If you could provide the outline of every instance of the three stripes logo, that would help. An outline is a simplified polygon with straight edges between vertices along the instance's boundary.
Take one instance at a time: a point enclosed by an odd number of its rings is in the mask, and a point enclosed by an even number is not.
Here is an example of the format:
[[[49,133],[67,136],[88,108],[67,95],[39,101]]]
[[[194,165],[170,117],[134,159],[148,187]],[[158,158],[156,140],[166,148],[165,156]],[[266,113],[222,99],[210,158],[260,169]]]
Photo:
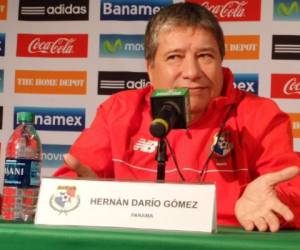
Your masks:
[[[98,95],[110,95],[118,92],[124,90],[137,89],[141,89],[149,85],[149,79],[147,73],[143,72],[124,72],[126,71],[118,72],[105,71],[101,71],[99,72],[98,73]]]
[[[20,8],[20,12],[21,16],[36,15],[45,15],[46,13],[46,7],[42,6],[21,6]]]
[[[89,2],[88,0],[42,0],[44,1],[36,0],[20,0],[19,5],[19,20],[32,21],[47,21],[70,20],[88,20]]]
[[[119,91],[120,90],[124,90],[125,88],[125,80],[105,80],[105,79],[100,81],[100,88],[104,90],[105,89],[107,89],[114,90],[114,89]],[[100,94],[99,91],[98,94]]]
[[[300,36],[298,35],[273,35],[272,40],[272,59],[291,60],[300,60]]]

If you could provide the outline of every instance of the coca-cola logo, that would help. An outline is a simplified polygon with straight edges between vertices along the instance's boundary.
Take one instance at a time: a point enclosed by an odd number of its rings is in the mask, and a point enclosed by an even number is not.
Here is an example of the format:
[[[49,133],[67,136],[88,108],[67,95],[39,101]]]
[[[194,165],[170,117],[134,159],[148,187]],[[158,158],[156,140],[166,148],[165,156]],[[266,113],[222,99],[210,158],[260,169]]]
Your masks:
[[[222,18],[239,18],[247,16],[245,15],[246,7],[248,3],[248,1],[229,1],[223,4],[215,5],[209,2],[210,1],[206,1],[202,3],[202,7],[203,6],[209,10],[214,14],[217,16],[219,16]]]
[[[88,47],[88,34],[18,34],[17,47],[17,56],[28,57],[87,57]]]
[[[300,82],[297,82],[297,80],[294,76],[294,78],[292,78],[285,83],[284,86],[283,90],[286,95],[296,94],[300,94]]]
[[[73,38],[58,38],[57,40],[53,41],[42,41],[41,38],[35,38],[29,43],[28,50],[29,53],[40,53],[49,54],[47,53],[54,54],[72,54],[74,51],[74,42],[77,40]]]
[[[204,0],[186,0],[186,2],[192,2],[201,5],[206,8],[210,11],[217,17],[219,21],[259,21],[261,14],[261,0]]]

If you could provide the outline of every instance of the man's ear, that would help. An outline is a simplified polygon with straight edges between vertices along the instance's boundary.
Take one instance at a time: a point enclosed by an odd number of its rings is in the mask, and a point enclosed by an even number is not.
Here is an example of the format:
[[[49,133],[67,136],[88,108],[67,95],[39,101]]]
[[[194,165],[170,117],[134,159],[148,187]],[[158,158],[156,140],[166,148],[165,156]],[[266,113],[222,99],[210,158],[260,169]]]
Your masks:
[[[153,72],[153,68],[154,66],[153,62],[152,62],[148,60],[147,59],[146,64],[147,71],[149,78],[151,84],[153,78],[152,77],[153,73],[151,72]]]

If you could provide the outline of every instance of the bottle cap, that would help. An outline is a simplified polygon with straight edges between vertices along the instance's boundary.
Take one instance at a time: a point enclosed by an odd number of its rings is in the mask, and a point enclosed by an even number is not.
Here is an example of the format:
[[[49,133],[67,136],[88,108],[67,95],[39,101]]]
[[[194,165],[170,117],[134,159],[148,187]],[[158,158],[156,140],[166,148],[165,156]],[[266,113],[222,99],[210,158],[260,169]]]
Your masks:
[[[18,122],[33,122],[34,120],[34,118],[35,116],[33,112],[18,112],[17,115]]]

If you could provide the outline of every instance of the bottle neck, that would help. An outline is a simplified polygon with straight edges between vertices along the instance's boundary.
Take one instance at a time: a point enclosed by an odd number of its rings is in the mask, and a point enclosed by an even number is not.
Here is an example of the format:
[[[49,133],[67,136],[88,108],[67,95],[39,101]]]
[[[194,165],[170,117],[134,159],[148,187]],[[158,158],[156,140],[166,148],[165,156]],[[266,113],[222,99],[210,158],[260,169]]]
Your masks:
[[[18,123],[21,125],[32,125],[34,124],[30,121],[22,121]]]

